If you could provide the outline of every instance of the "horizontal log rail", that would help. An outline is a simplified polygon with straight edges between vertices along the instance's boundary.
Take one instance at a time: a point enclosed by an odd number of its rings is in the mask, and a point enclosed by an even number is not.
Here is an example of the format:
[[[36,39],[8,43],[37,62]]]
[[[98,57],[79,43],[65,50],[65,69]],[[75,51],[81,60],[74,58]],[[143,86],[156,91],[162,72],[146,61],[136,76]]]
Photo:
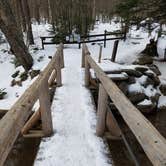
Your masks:
[[[32,109],[37,100],[39,99],[40,107],[40,114],[38,113],[41,117],[42,125],[42,130],[41,135],[39,132],[39,135],[48,136],[52,135],[53,131],[52,121],[51,114],[51,106],[49,92],[49,84],[51,84],[56,80],[57,87],[62,85],[61,80],[61,69],[63,65],[64,67],[64,62],[62,62],[63,58],[63,45],[61,44],[57,50],[55,55],[47,66],[34,82],[23,94],[7,113],[5,115],[0,121],[0,166],[4,166],[3,165],[7,157],[22,129],[32,112]],[[56,77],[55,75],[56,72]]]
[[[100,88],[102,88],[99,93],[100,101],[99,99],[98,115],[103,116],[105,116],[105,106],[103,106],[104,103],[99,102],[103,102],[103,98],[107,98],[105,92],[109,96],[115,105],[121,115],[131,130],[142,147],[145,153],[154,166],[165,166],[166,164],[166,140],[150,122],[129,100],[117,86],[104,72],[91,56],[86,44],[84,44],[83,47],[82,54],[83,52],[82,59],[82,64],[83,68],[85,65],[85,85],[89,87],[90,81],[90,68],[94,69],[95,73],[101,84]],[[103,117],[98,117],[98,123],[97,127],[102,127],[98,129],[97,130],[100,136],[102,134],[102,130],[98,130],[103,128]]]
[[[101,37],[107,35],[105,36],[116,35],[124,35],[125,32],[111,32],[105,31],[105,33],[101,34],[87,35],[82,35],[81,38],[82,39],[94,37]],[[44,40],[48,38],[55,38],[55,36],[41,36],[43,37],[39,37]]]
[[[105,33],[103,34],[87,35],[83,35],[82,34],[81,39],[78,43],[78,41],[63,41],[64,44],[78,44],[80,49],[81,45],[81,44],[85,43],[89,43],[96,42],[104,41],[104,47],[106,47],[106,41],[109,40],[119,40],[124,39],[125,41],[126,37],[126,33],[124,32],[109,32],[105,30]],[[42,46],[43,50],[44,49],[44,45],[59,44],[59,42],[45,41],[47,39],[52,39],[56,37],[54,36],[44,36],[39,38],[41,38]],[[94,38],[95,37],[103,37],[103,39],[99,38],[101,39],[94,39],[90,40],[90,38]],[[112,35],[118,36],[120,37],[113,37],[107,38],[107,36],[114,36]]]

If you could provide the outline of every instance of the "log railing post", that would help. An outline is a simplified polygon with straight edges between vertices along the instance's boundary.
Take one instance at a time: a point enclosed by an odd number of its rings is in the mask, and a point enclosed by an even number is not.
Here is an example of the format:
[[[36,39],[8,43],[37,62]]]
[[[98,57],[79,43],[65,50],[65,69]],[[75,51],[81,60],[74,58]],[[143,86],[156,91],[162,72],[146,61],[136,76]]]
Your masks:
[[[107,30],[103,31],[105,32],[104,35],[104,49],[106,46],[106,40]]]
[[[166,49],[165,47],[164,54],[164,61],[166,61]]]
[[[50,102],[49,87],[47,79],[41,86],[39,92],[40,92],[39,96],[40,108],[41,115],[42,125],[42,129],[45,136],[50,136],[53,132],[52,118],[51,113],[51,104]]]
[[[43,37],[41,37],[42,47],[43,50],[44,48],[44,42],[45,38]]]
[[[60,58],[61,64],[61,68],[64,68],[64,56],[63,47],[64,47],[62,43],[60,45]]]
[[[86,55],[85,58],[85,85],[87,88],[90,84],[90,66],[88,62]]]
[[[106,121],[106,125],[109,131],[113,137],[117,137],[118,138],[119,137],[120,138],[122,134],[121,130],[112,112],[108,106],[107,108]]]
[[[57,73],[56,78],[57,85],[58,87],[62,86],[62,82],[61,69],[61,64],[60,66],[61,62],[61,59],[59,53],[58,56],[56,64],[56,75]]]
[[[85,66],[85,44],[83,44],[82,49],[82,62],[81,67],[84,68]]]
[[[107,109],[108,99],[108,95],[102,84],[100,84],[99,87],[99,94],[98,101],[97,116],[97,120],[96,131],[96,135],[102,137],[104,135],[106,124],[106,117]]]
[[[102,51],[102,45],[100,45],[99,55],[98,62],[99,63],[101,63]]]
[[[115,62],[117,52],[119,41],[120,40],[116,40],[114,43],[113,51],[111,59],[112,62]]]

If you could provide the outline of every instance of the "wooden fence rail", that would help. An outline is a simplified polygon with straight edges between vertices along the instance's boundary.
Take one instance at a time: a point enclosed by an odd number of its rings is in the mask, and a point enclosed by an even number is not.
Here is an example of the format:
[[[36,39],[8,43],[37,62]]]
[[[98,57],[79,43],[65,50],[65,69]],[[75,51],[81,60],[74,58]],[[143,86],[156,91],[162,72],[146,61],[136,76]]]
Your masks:
[[[106,108],[107,107],[102,104],[107,104],[107,102],[103,102],[102,98],[106,99],[106,95],[105,92],[106,92],[113,102],[121,115],[135,136],[142,147],[145,153],[154,166],[165,166],[166,164],[166,140],[149,121],[142,114],[129,100],[117,86],[104,72],[97,64],[91,56],[86,45],[84,43],[82,54],[83,52],[82,63],[83,68],[85,65],[85,85],[89,87],[90,79],[90,68],[91,68],[95,71],[96,75],[100,82],[101,83],[99,93],[99,101],[103,103],[98,103],[99,104],[98,111],[98,115],[101,116],[106,116],[105,110]],[[102,135],[104,127],[103,124],[103,119],[107,119],[104,117],[98,117],[98,121],[97,128],[98,135]]]
[[[83,35],[80,37],[80,41],[63,41],[64,44],[78,44],[79,46],[79,48],[81,48],[81,44],[85,43],[89,43],[96,42],[104,41],[104,47],[106,47],[106,41],[109,40],[119,40],[124,39],[125,41],[126,37],[126,32],[109,32],[105,30],[104,34],[87,35]],[[54,41],[55,42],[49,41],[49,42],[44,40],[48,39],[52,39],[56,37],[54,36],[43,36],[42,38],[41,36],[42,47],[44,50],[44,45],[59,44],[58,42]],[[96,39],[91,39],[90,41],[90,38],[94,38],[95,37],[102,37],[104,38]],[[115,36],[114,35],[119,37],[109,37],[109,38],[106,36]]]
[[[35,81],[24,93],[12,107],[5,115],[0,121],[0,166],[4,166],[3,165],[13,145],[20,133],[27,120],[32,112],[32,109],[37,100],[39,99],[40,105],[40,111],[42,123],[42,132],[43,136],[50,136],[53,132],[52,120],[51,115],[51,107],[49,92],[49,84],[52,84],[55,80],[56,78],[57,86],[61,86],[62,85],[61,80],[61,72],[62,64],[64,67],[63,56],[63,45],[61,44],[57,50],[55,55],[52,59],[48,65]]]

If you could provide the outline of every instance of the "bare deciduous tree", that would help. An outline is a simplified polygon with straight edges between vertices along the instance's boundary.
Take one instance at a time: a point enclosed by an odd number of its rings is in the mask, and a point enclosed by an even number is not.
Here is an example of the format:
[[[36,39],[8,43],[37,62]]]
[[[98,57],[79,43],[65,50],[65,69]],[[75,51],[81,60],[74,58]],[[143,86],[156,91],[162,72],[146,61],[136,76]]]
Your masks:
[[[13,50],[14,54],[20,63],[25,69],[25,70],[29,70],[32,66],[33,64],[33,60],[30,54],[29,53],[27,48],[22,38],[22,32],[20,32],[14,16],[10,5],[8,0],[0,0],[0,28],[5,35],[10,45],[12,50]]]

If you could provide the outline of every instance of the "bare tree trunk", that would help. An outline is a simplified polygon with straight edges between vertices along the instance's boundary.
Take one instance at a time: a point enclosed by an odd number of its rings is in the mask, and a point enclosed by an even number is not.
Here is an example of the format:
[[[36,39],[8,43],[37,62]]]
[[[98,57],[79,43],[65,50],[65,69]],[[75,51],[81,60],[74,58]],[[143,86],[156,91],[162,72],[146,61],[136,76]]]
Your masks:
[[[24,68],[25,70],[29,70],[32,66],[33,64],[33,60],[31,56],[28,52],[28,50],[22,38],[21,37],[22,32],[19,31],[17,25],[16,21],[12,12],[11,7],[8,1],[9,0],[0,0],[0,28],[5,35],[16,57],[20,63]]]
[[[23,11],[22,0],[18,0],[20,11],[21,19],[21,23],[23,32],[26,32],[26,23],[25,16]]]
[[[27,1],[28,0],[22,0],[22,4],[25,17],[27,25],[27,38],[29,42],[29,44],[34,44],[34,40],[32,30],[31,21],[30,12],[29,5]]]

